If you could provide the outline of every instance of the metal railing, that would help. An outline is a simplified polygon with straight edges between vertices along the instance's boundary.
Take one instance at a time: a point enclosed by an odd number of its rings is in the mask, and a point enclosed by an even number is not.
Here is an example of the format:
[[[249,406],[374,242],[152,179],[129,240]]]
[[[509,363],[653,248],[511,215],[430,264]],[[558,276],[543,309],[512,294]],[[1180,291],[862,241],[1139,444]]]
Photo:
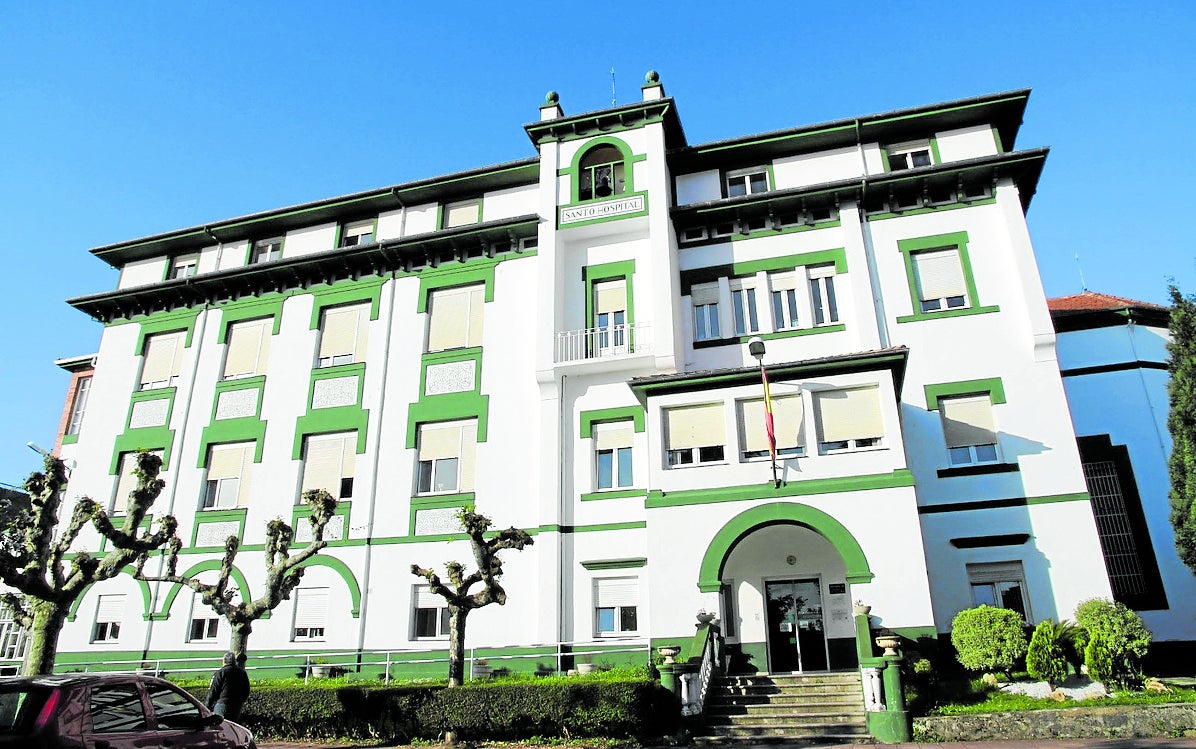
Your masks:
[[[682,715],[689,716],[701,715],[704,710],[704,706],[714,671],[719,659],[718,648],[718,630],[711,625],[707,630],[705,642],[703,646],[701,663],[697,672],[683,681],[685,688],[683,696]]]
[[[558,332],[556,340],[555,363],[562,363],[624,356],[651,352],[650,323],[637,322],[632,324],[620,324],[601,327]]]

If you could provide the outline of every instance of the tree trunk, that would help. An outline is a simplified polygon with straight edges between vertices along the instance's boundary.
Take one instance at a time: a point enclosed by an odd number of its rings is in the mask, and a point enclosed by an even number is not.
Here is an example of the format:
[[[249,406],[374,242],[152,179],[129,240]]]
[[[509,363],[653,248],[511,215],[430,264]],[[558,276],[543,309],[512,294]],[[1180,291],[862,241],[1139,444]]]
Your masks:
[[[69,606],[54,603],[40,602],[33,609],[33,628],[29,635],[29,648],[22,673],[26,676],[45,675],[52,673],[56,660],[59,636],[69,612]]]
[[[449,670],[448,687],[459,686],[463,683],[464,667],[464,646],[467,616],[470,610],[461,607],[450,605],[449,664]]]
[[[252,626],[251,622],[239,622],[231,626],[231,633],[229,650],[237,656],[247,655],[247,644],[249,636],[252,631]]]

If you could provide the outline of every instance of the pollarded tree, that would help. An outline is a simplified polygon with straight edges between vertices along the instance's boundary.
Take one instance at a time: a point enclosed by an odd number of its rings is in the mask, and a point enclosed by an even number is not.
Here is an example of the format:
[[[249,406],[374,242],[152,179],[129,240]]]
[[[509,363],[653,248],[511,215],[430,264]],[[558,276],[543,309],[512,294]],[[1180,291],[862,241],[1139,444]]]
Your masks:
[[[158,478],[162,457],[143,451],[136,454],[134,472],[138,484],[130,493],[125,512],[118,528],[104,509],[87,496],[77,499],[67,526],[59,528],[59,512],[68,475],[63,461],[51,455],[45,458],[44,471],[31,474],[23,486],[30,496],[30,507],[11,517],[3,531],[5,541],[0,557],[0,582],[11,589],[0,596],[0,600],[11,609],[15,621],[29,632],[29,650],[22,669],[25,675],[51,674],[56,660],[59,635],[72,605],[92,584],[113,578],[130,565],[142,563],[148,554],[176,538],[176,518],[168,515],[158,519],[156,532],[142,526],[147,513],[160,494],[165,482]],[[69,551],[82,529],[90,523],[111,548],[100,556],[84,551]]]
[[[467,618],[470,611],[494,603],[505,605],[508,596],[499,582],[502,572],[502,564],[497,553],[505,549],[521,550],[535,542],[525,531],[512,527],[485,538],[485,534],[493,523],[489,518],[465,508],[460,511],[457,516],[470,540],[477,570],[466,576],[463,564],[452,560],[445,565],[448,581],[447,586],[434,571],[412,564],[412,574],[426,579],[432,592],[446,599],[450,617],[448,686],[458,686],[462,683],[464,667],[464,646]],[[480,581],[483,588],[473,594],[469,590]]]
[[[308,490],[303,495],[310,512],[308,519],[312,528],[312,537],[308,545],[292,556],[290,552],[295,530],[280,518],[269,521],[266,526],[265,560],[266,574],[263,593],[255,599],[234,601],[238,593],[236,587],[228,587],[240,543],[236,535],[227,538],[217,581],[213,584],[203,582],[196,578],[178,575],[176,571],[181,542],[177,538],[171,543],[165,574],[147,576],[139,565],[137,577],[143,580],[175,583],[189,587],[200,595],[201,601],[228,622],[232,631],[229,650],[239,655],[245,655],[253,623],[288,599],[304,575],[304,563],[328,545],[323,534],[337,507],[337,500],[325,490]]]
[[[1190,568],[1196,571],[1196,300],[1181,293],[1173,284],[1169,289],[1172,303],[1169,325],[1171,340],[1167,347],[1170,355],[1168,364],[1170,409],[1167,423],[1173,442],[1169,463],[1171,508],[1170,517],[1175,533],[1175,542],[1180,558]]]

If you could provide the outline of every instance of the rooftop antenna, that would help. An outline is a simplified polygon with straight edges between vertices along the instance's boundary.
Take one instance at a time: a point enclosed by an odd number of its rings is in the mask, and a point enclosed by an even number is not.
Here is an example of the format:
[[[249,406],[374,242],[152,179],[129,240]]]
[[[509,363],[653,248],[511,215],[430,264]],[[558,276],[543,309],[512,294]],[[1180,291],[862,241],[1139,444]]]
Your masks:
[[[1077,263],[1077,268],[1080,278],[1081,283],[1082,291],[1088,291],[1082,270],[1082,266],[1080,262],[1080,258],[1078,252],[1075,255],[1076,265]]]
[[[615,69],[616,68],[612,67],[611,72],[611,78],[612,106],[615,106],[617,102],[616,97],[616,91],[615,84],[616,86],[615,75]]]

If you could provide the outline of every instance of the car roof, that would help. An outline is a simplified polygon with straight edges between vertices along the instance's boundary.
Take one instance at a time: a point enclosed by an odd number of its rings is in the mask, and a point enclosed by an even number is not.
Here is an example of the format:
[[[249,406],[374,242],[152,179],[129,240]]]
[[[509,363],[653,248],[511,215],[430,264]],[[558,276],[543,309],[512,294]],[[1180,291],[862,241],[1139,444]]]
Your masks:
[[[110,682],[117,682],[140,681],[150,683],[163,683],[162,680],[152,677],[129,673],[65,673],[33,676],[0,677],[0,689],[11,686],[38,686],[52,688],[72,687],[87,684]]]

